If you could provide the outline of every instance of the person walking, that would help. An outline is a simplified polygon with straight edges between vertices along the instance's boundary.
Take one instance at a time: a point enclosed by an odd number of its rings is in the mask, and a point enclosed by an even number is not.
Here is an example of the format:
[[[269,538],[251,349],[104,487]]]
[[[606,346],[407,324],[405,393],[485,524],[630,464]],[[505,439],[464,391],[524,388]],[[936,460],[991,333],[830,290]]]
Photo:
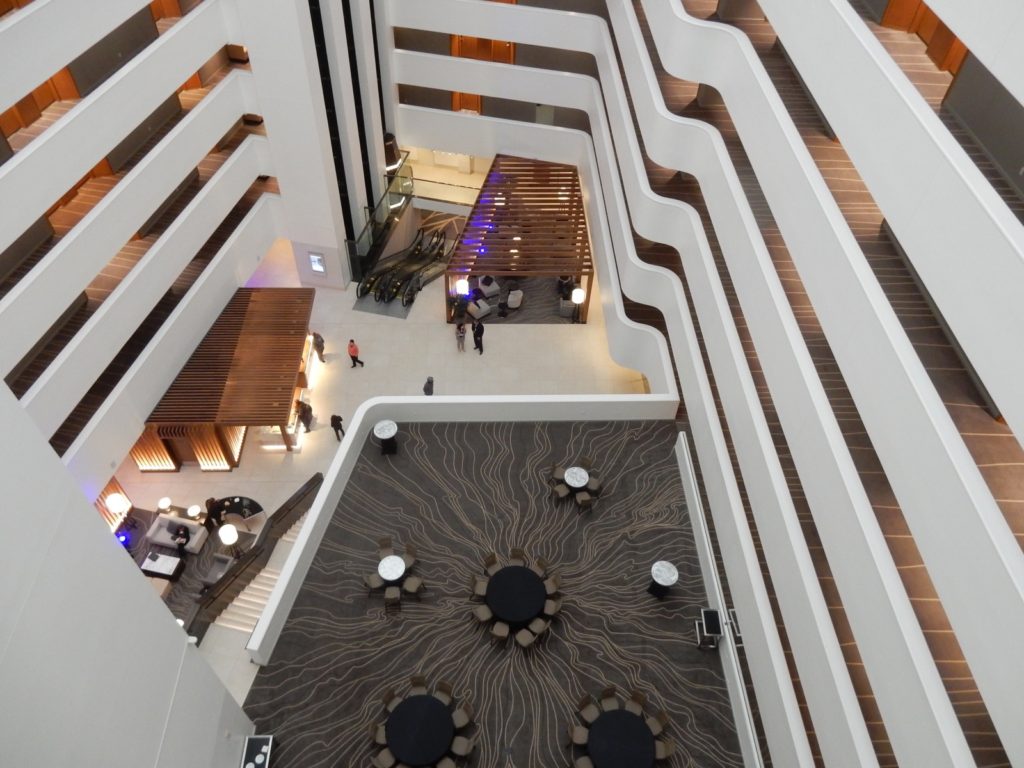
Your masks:
[[[465,347],[466,328],[464,323],[458,323],[456,327],[457,350],[464,353]]]
[[[342,422],[342,416],[335,414],[331,416],[330,423],[332,429],[333,429],[337,439],[340,442],[345,433]]]
[[[301,401],[296,401],[296,407],[298,420],[302,423],[307,433],[311,431],[311,423],[313,419],[313,409],[309,404]]]
[[[314,349],[321,363],[325,362],[324,354],[325,350],[325,339],[316,331],[312,332],[313,344]]]
[[[425,396],[429,396],[433,395],[434,391],[434,380],[432,376],[428,376],[423,388],[423,392]]]
[[[483,345],[484,325],[481,319],[474,322],[473,328],[474,348],[478,350],[479,354],[483,355]]]
[[[350,339],[348,344],[347,351],[352,361],[352,368],[355,368],[357,364],[360,366],[364,366],[364,362],[359,359],[359,348],[354,339]]]

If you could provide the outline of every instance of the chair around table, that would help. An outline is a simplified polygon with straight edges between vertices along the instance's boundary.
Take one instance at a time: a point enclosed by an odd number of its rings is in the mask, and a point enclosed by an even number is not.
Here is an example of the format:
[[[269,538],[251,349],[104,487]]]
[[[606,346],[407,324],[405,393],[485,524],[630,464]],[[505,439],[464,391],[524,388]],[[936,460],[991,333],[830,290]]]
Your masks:
[[[406,578],[402,585],[402,591],[406,594],[416,597],[417,600],[419,600],[424,589],[424,583],[421,577],[415,576],[411,576]]]
[[[467,738],[458,734],[453,740],[451,747],[452,754],[459,757],[468,757],[475,747],[475,738]]]
[[[518,630],[515,636],[515,641],[521,648],[526,649],[530,648],[537,640],[537,636],[527,628]]]
[[[653,716],[646,719],[647,725],[653,736],[657,737],[660,736],[669,722],[668,714],[663,710],[661,710]]]
[[[517,566],[525,566],[526,562],[526,555],[524,549],[516,547],[511,549],[510,556],[510,565]]]
[[[449,756],[445,756],[436,764],[436,768],[456,768],[456,764],[454,760]]]
[[[487,604],[481,604],[474,607],[473,614],[477,622],[481,624],[488,624],[494,617],[493,613]]]
[[[419,674],[415,674],[410,677],[410,690],[409,695],[424,695],[428,692],[427,683],[427,678],[423,675]]]
[[[584,756],[577,757],[574,762],[574,768],[594,768],[594,764],[589,756],[583,755]]]
[[[617,690],[616,686],[612,685],[606,687],[601,693],[599,699],[601,708],[605,711],[610,711],[620,709],[620,702],[617,695]]]
[[[551,490],[551,495],[555,497],[556,501],[560,502],[565,500],[572,492],[564,482],[558,482],[553,479],[549,481],[549,486]]]
[[[560,577],[556,574],[554,574],[544,581],[544,585],[546,593],[549,597],[558,593],[560,586]]]
[[[594,465],[592,458],[588,456],[584,456],[579,460],[578,465],[584,469],[589,473]]]
[[[370,723],[369,728],[370,739],[378,746],[386,746],[386,730],[384,724]]]
[[[379,559],[383,559],[394,554],[392,539],[390,536],[380,537],[377,542],[378,548],[378,553]]]
[[[545,602],[543,610],[543,614],[550,618],[555,617],[560,611],[562,607],[562,597],[555,597],[553,598],[548,598]]]
[[[508,639],[510,632],[510,628],[508,624],[502,621],[496,621],[491,627],[490,633],[493,641],[500,641],[504,642]]]
[[[459,706],[452,714],[452,721],[455,728],[459,730],[468,726],[473,722],[473,711],[471,706],[468,701],[463,700]]]
[[[577,710],[582,719],[588,724],[591,724],[600,716],[601,712],[596,703],[592,695],[588,694],[584,694],[577,705]]]
[[[529,631],[533,633],[538,639],[546,633],[550,626],[550,620],[541,617],[537,617],[532,620],[528,626]]]
[[[476,575],[470,575],[470,582],[471,596],[474,598],[478,598],[483,599],[486,595],[488,583],[488,580]]]
[[[363,577],[363,581],[368,591],[368,595],[374,591],[384,587],[385,583],[378,573],[374,572]]]
[[[588,741],[589,733],[589,729],[584,726],[576,724],[568,724],[568,736],[567,747],[572,745],[579,746],[586,746]]]
[[[447,706],[451,705],[453,700],[454,690],[452,684],[443,680],[439,680],[435,686],[433,696]]]
[[[625,709],[633,714],[643,717],[643,709],[646,703],[646,695],[641,691],[634,689],[631,693],[630,697],[625,704]]]
[[[373,763],[376,768],[393,768],[397,761],[395,757],[386,746],[378,755],[373,758]]]
[[[554,463],[551,466],[551,479],[557,481],[563,481],[565,477],[565,467],[560,466]]]
[[[675,742],[670,738],[662,740],[660,739],[655,741],[655,759],[659,761],[666,760],[674,754],[675,750]]]
[[[417,550],[415,546],[411,544],[406,544],[402,558],[405,564],[407,570],[412,568],[417,561]]]
[[[585,490],[593,496],[599,495],[603,486],[602,481],[597,477],[593,475],[590,475]]]
[[[488,576],[492,576],[502,567],[498,561],[497,554],[493,551],[484,558],[484,569]]]
[[[594,497],[587,491],[583,490],[576,493],[574,497],[579,508],[579,512],[582,513],[591,509],[593,505]]]
[[[544,558],[537,556],[529,567],[536,575],[542,579],[546,578],[548,569],[549,569],[550,565]]]
[[[399,586],[389,586],[385,589],[384,598],[385,607],[400,607],[401,599],[401,592]]]
[[[397,694],[393,688],[388,688],[381,697],[381,700],[388,712],[392,712],[403,700],[403,698]]]

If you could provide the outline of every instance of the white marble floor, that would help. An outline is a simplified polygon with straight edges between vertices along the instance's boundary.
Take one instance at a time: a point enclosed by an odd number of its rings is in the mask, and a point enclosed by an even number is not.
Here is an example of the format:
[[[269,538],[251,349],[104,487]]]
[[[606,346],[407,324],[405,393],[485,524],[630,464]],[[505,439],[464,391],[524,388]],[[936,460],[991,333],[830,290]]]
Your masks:
[[[457,352],[453,326],[444,322],[443,281],[437,280],[422,291],[406,320],[357,311],[354,285],[345,290],[317,289],[310,327],[323,335],[326,342],[326,363],[315,368],[311,402],[315,415],[314,430],[304,437],[301,452],[265,451],[247,438],[239,468],[227,473],[205,473],[190,465],[175,473],[140,473],[128,456],[115,474],[136,506],[154,510],[158,498],[169,495],[176,507],[203,503],[203,499],[238,494],[257,499],[267,510],[274,510],[314,473],[327,470],[339,445],[328,423],[333,412],[348,420],[362,401],[378,395],[420,395],[427,376],[434,376],[435,395],[520,394],[622,394],[643,392],[643,379],[638,372],[617,366],[609,357],[598,290],[595,286],[587,325],[556,324],[549,325],[497,324],[486,326],[484,355],[473,352],[471,338],[464,353]],[[199,649],[239,701],[243,701],[257,669],[244,655],[245,633],[216,627],[206,635]],[[263,286],[299,286],[289,243],[279,240],[248,284]],[[365,367],[352,369],[344,348],[351,337],[358,342]]]

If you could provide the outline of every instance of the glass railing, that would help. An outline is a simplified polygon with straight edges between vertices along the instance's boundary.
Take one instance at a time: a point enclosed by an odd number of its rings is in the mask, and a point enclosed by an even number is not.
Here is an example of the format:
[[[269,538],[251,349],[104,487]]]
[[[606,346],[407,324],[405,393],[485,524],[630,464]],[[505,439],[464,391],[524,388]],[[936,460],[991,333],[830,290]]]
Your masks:
[[[412,193],[415,197],[453,203],[460,205],[473,206],[479,193],[479,188],[412,177]]]
[[[347,241],[352,276],[352,280],[359,280],[373,265],[376,260],[377,250],[374,246],[386,239],[390,223],[399,216],[413,196],[412,170],[407,164],[409,152],[401,152],[398,166],[385,177],[386,187],[381,198],[369,213],[367,221],[359,235],[353,240]]]

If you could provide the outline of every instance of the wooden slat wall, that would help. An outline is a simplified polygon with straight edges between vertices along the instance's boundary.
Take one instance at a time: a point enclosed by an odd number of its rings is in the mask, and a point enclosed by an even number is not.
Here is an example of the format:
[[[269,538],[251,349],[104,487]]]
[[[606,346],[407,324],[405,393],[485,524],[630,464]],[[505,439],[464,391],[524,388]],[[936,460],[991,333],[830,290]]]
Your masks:
[[[278,425],[288,421],[312,309],[314,290],[308,288],[239,289],[179,374],[149,418],[149,423],[253,426]]]
[[[479,275],[548,276],[571,275],[593,275],[593,265],[579,178],[575,167],[508,156],[496,156],[450,261],[448,271],[452,276]]]
[[[229,471],[235,466],[221,441],[216,428],[213,424],[203,424],[188,427],[188,438],[202,471]]]
[[[142,472],[161,471],[179,471],[180,464],[157,433],[157,428],[152,425],[147,425],[143,433],[131,449],[130,454],[138,467]]]
[[[238,466],[245,437],[248,428],[244,426],[225,426],[219,428],[221,440],[227,451],[233,466]]]

